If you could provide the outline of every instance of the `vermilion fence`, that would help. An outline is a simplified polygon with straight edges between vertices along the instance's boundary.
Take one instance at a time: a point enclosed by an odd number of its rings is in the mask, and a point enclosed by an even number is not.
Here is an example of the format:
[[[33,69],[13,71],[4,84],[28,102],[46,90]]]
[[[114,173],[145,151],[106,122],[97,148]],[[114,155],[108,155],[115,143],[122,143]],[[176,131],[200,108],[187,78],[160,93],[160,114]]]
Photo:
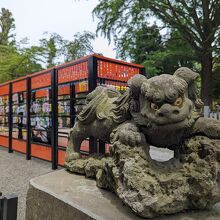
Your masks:
[[[124,91],[128,80],[135,74],[143,74],[144,70],[143,66],[108,58],[94,54],[89,56],[42,71],[25,76],[5,83],[0,85],[0,145],[7,148],[9,152],[17,151],[26,154],[26,159],[31,159],[31,157],[35,157],[49,161],[52,161],[52,168],[56,169],[58,165],[64,165],[65,152],[68,134],[75,121],[76,116],[85,103],[85,98],[88,92],[92,91],[99,85],[114,86],[117,90]],[[108,145],[93,138],[90,138],[82,143],[81,148],[81,152],[86,155],[91,153],[98,152],[105,153],[108,149]]]

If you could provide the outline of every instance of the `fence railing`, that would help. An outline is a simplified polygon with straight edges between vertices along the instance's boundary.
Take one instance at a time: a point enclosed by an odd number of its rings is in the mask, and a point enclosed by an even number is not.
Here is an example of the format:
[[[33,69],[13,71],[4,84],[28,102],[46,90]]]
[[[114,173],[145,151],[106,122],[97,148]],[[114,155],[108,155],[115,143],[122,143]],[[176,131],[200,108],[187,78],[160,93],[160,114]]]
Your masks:
[[[68,140],[68,135],[75,122],[76,117],[85,103],[85,98],[88,93],[93,91],[99,85],[103,85],[112,87],[121,92],[125,91],[128,80],[135,74],[144,74],[145,71],[143,66],[112,59],[94,54],[86,57],[45,70],[35,73],[10,81],[0,84],[0,146],[7,147],[9,153],[16,151],[25,154],[27,161],[34,157],[52,162],[52,169],[56,169],[58,165],[64,165],[65,159],[65,153]],[[108,149],[108,145],[91,137],[88,139],[84,140],[81,146],[81,152],[86,155],[94,153],[105,153]]]
[[[204,113],[204,117],[213,118],[211,119],[219,120],[220,122],[220,111],[216,110],[218,111],[211,111],[211,110],[209,106],[204,106],[203,113]]]
[[[210,112],[208,115],[209,118],[215,119],[220,121],[220,112]]]
[[[17,220],[17,213],[18,197],[16,195],[12,194],[11,195],[5,196],[0,196],[0,220]]]

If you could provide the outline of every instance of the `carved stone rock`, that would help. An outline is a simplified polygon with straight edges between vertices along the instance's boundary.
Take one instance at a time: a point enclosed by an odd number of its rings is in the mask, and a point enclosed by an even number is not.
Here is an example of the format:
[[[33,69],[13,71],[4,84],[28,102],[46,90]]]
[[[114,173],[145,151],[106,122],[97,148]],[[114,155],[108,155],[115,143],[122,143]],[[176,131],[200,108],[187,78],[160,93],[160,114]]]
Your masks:
[[[208,137],[199,136],[187,139],[181,150],[182,154],[180,160],[174,158],[165,162],[158,162],[151,159],[148,151],[149,147],[146,149],[147,143],[143,141],[142,146],[132,148],[122,144],[117,141],[113,144],[111,149],[112,157],[106,158],[96,158],[79,159],[66,164],[67,169],[78,173],[82,173],[89,177],[96,178],[98,187],[113,191],[116,195],[138,215],[143,217],[150,218],[162,215],[175,213],[190,209],[210,209],[216,203],[220,201],[220,140],[210,140]]]

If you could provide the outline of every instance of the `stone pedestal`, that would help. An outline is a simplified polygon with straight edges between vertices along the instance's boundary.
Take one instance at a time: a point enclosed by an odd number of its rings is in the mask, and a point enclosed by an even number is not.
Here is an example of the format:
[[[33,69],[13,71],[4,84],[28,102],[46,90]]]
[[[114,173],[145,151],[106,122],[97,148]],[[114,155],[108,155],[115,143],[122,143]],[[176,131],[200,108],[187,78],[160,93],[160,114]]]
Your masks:
[[[29,220],[70,220],[85,220],[89,219],[102,220],[140,220],[143,218],[136,217],[129,208],[125,207],[122,203],[113,193],[100,189],[96,187],[96,181],[89,179],[87,179],[83,176],[71,174],[64,170],[60,170],[32,179],[30,182],[30,187],[27,194],[27,198],[26,219]],[[220,202],[211,211],[207,211],[180,213],[180,214],[163,217],[163,220],[184,220],[189,219],[193,220],[197,219],[216,220],[220,219]],[[154,219],[160,219],[159,217]]]

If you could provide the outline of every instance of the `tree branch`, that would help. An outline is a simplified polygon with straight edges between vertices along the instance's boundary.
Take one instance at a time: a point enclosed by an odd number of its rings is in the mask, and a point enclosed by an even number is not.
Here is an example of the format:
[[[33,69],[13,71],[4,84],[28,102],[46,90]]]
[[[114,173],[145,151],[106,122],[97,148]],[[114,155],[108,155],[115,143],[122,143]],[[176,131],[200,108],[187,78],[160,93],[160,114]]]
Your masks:
[[[206,39],[205,38],[205,36],[203,30],[202,30],[200,21],[197,14],[196,9],[195,7],[191,7],[187,4],[185,0],[179,0],[180,2],[181,4],[182,2],[183,7],[187,8],[188,12],[189,12],[189,16],[191,15],[193,19],[196,29],[202,40]]]
[[[184,25],[183,25],[179,19],[175,20],[177,19],[174,20],[172,16],[167,13],[165,9],[164,11],[161,7],[156,7],[156,4],[152,5],[151,6],[152,10],[154,11],[156,15],[157,15],[161,18],[169,23],[174,25],[175,27],[179,29],[183,36],[190,44],[195,50],[200,51],[201,49],[195,42],[195,38],[199,44],[201,43],[196,34],[191,31]]]
[[[181,13],[177,14],[178,9],[177,11],[172,5],[169,0],[167,0],[168,4],[167,5],[169,10],[171,10],[172,14],[175,17],[169,16],[169,20],[170,24],[174,23],[175,22],[177,27],[180,27],[183,31],[187,32],[187,36],[188,35],[196,41],[197,41],[198,44],[201,44],[202,43],[202,39],[199,38],[196,33],[195,34],[192,30],[182,23],[179,17],[184,17],[180,14]],[[186,20],[188,19],[186,18],[184,18],[191,27],[191,22]],[[164,13],[165,15],[166,12],[161,11],[161,13]],[[159,11],[159,6],[158,9]]]

